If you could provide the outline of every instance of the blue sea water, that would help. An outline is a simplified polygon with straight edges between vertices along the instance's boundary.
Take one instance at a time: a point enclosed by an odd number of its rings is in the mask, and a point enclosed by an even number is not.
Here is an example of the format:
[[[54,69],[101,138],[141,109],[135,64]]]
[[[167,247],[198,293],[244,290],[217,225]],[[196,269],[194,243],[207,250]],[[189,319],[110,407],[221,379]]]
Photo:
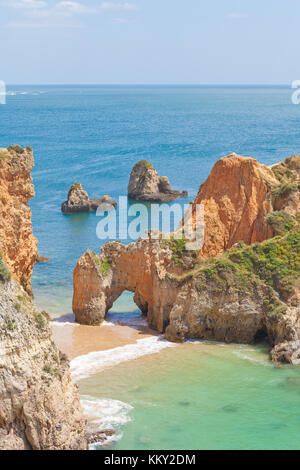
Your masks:
[[[188,190],[191,199],[196,195],[200,184],[208,175],[214,163],[221,157],[232,152],[256,158],[262,163],[271,164],[289,155],[300,152],[300,107],[291,103],[291,89],[282,87],[218,87],[134,86],[38,86],[8,86],[7,104],[0,107],[0,146],[5,147],[12,144],[29,145],[34,148],[35,166],[33,173],[36,195],[31,203],[34,232],[38,239],[40,254],[51,257],[52,261],[49,265],[36,266],[33,281],[33,285],[38,304],[51,294],[51,305],[47,308],[54,311],[64,303],[64,313],[70,310],[70,291],[72,287],[72,272],[78,259],[88,247],[98,252],[102,243],[96,236],[96,226],[99,220],[95,214],[68,216],[62,214],[60,210],[61,203],[66,199],[68,189],[74,181],[80,181],[91,197],[97,197],[107,193],[116,199],[121,195],[125,195],[131,169],[139,159],[149,159],[160,173],[168,176],[174,188]]]
[[[291,99],[292,90],[286,87],[114,86],[9,86],[6,106],[0,106],[0,147],[16,144],[33,146],[35,161],[33,176],[37,196],[30,202],[34,232],[38,240],[40,254],[52,258],[49,264],[36,265],[33,278],[33,287],[37,304],[55,316],[71,313],[72,287],[72,273],[78,259],[88,248],[98,251],[103,242],[96,238],[97,214],[63,215],[60,208],[73,181],[80,181],[92,198],[107,194],[115,199],[125,195],[132,167],[140,159],[150,160],[159,173],[169,177],[174,189],[188,190],[190,199],[195,197],[200,184],[208,175],[213,165],[219,158],[232,152],[253,157],[268,165],[300,152],[300,106],[293,105]],[[277,413],[286,417],[299,403],[299,393],[294,392],[287,401]],[[250,377],[263,385],[264,370],[253,366],[249,371]],[[129,428],[124,441],[119,441],[118,448],[133,445]],[[176,446],[189,437],[176,430]],[[216,364],[212,361],[212,367],[222,374],[221,355]],[[197,373],[197,360],[192,360],[190,379]],[[245,388],[238,391],[251,401],[255,398],[248,393],[246,381]],[[112,391],[105,385],[105,392],[117,398],[116,383]],[[213,430],[210,439],[205,440],[205,448],[213,447]],[[155,445],[155,440],[148,436],[144,447]],[[129,296],[119,311],[128,311]],[[228,394],[235,389],[237,377],[235,375]],[[174,392],[180,402],[180,389],[181,385]],[[283,395],[280,388],[280,398],[275,402],[278,408]],[[176,363],[180,368],[180,356],[176,352]],[[141,406],[141,414],[135,418],[138,423],[144,412]],[[130,385],[125,399],[130,402]],[[197,399],[197,394],[193,388],[192,401]],[[293,421],[292,432],[297,431],[297,424]],[[234,445],[226,439],[227,449]],[[249,428],[254,433],[255,421]],[[216,447],[223,447],[220,439]],[[211,420],[212,427],[219,421]],[[273,439],[269,436],[265,446]],[[178,411],[177,422],[182,418]],[[245,360],[240,367],[247,367]],[[186,411],[182,405],[182,417]],[[233,419],[239,420],[237,412]],[[272,378],[268,370],[270,384]],[[201,390],[202,398],[206,390]],[[171,355],[171,349],[165,356]],[[251,414],[246,418],[251,421]]]

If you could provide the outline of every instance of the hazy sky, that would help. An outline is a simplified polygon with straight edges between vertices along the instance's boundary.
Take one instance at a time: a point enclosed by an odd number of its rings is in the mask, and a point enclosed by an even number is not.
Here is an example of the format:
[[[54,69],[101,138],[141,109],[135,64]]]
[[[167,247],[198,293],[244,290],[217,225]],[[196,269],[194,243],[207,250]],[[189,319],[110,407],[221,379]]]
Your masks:
[[[0,0],[0,80],[15,84],[95,83],[104,84],[154,83],[165,84],[290,84],[293,80],[300,79],[299,40],[300,0],[138,0],[118,1],[84,0],[78,1],[38,0]]]

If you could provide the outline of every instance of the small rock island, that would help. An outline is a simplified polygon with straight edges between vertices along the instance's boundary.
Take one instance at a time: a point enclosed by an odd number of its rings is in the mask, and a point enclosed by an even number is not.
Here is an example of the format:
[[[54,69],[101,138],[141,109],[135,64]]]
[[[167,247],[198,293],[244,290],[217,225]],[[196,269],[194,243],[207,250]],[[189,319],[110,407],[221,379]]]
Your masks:
[[[75,182],[70,188],[68,194],[68,200],[62,203],[62,212],[66,214],[78,213],[85,212],[96,212],[99,206],[105,205],[105,210],[116,208],[117,204],[111,197],[106,195],[100,198],[96,199],[90,199],[87,192],[83,189],[81,183]]]
[[[135,200],[150,202],[168,202],[176,200],[178,198],[183,198],[189,196],[186,191],[181,192],[172,190],[168,177],[160,176],[151,163],[146,160],[142,160],[135,164],[131,173],[128,188],[128,197]]]
[[[103,246],[99,255],[89,250],[80,258],[74,271],[73,311],[77,322],[86,325],[100,325],[116,300],[126,290],[134,293],[134,301],[139,309],[147,316],[148,326],[164,334],[168,341],[183,342],[188,339],[197,339],[229,343],[252,344],[263,341],[269,341],[271,357],[275,363],[300,364],[300,156],[292,156],[270,167],[261,164],[253,158],[231,154],[216,163],[207,179],[201,186],[192,208],[199,204],[204,206],[205,227],[204,244],[200,250],[190,251],[186,249],[185,241],[177,239],[173,236],[169,239],[146,237],[128,245],[119,242],[107,243]]]

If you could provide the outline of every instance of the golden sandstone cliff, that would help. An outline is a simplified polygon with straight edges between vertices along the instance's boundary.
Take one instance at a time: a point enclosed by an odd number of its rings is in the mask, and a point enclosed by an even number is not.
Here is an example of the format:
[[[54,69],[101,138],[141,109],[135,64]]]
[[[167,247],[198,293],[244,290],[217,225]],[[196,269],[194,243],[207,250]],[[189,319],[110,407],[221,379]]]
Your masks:
[[[2,249],[0,256],[0,449],[15,450],[31,449],[40,450],[87,449],[85,423],[81,408],[77,386],[71,381],[68,361],[59,351],[52,340],[49,323],[33,304],[30,283],[32,269],[37,256],[36,240],[32,233],[30,209],[25,205],[34,194],[30,173],[33,163],[32,149],[24,150],[17,146],[10,149],[1,151],[0,172],[1,185],[0,206],[0,238]]]
[[[205,238],[201,256],[206,257],[217,256],[230,248],[237,242],[242,241],[249,245],[256,242],[261,242],[272,237],[272,230],[265,220],[266,215],[272,211],[271,189],[277,182],[275,175],[270,168],[260,164],[254,159],[233,154],[219,160],[213,168],[207,180],[203,183],[193,204],[203,204],[205,217]]]
[[[34,188],[32,184],[31,172],[34,163],[32,149],[28,147],[25,150],[18,146],[7,149],[0,149],[0,237],[1,249],[3,257],[12,274],[13,278],[21,284],[28,293],[31,293],[31,277],[33,268],[38,256],[37,245],[37,241],[32,232],[31,221],[31,211],[27,204],[30,199],[34,196]]]
[[[205,236],[203,248],[199,252],[185,251],[185,240],[146,238],[126,246],[118,242],[104,244],[100,256],[88,250],[78,262],[74,272],[74,285],[73,308],[77,321],[84,324],[100,324],[116,299],[126,290],[134,292],[136,304],[148,318],[148,323],[172,341],[183,341],[188,337],[230,342],[251,343],[266,338],[274,348],[272,352],[273,359],[298,363],[300,355],[300,184],[300,157],[292,157],[271,168],[259,164],[256,160],[233,154],[218,161],[207,180],[201,187],[193,206],[201,202],[205,209]]]

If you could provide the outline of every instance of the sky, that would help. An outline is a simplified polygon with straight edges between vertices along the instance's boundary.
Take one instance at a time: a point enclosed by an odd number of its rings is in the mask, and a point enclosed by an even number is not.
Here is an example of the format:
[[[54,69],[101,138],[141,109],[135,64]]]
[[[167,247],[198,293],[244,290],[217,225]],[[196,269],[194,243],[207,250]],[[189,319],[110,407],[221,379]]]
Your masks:
[[[300,13],[300,0],[135,0],[121,1],[84,0],[74,1],[44,0],[0,0],[0,79],[9,84],[289,84],[300,78],[298,42]]]

